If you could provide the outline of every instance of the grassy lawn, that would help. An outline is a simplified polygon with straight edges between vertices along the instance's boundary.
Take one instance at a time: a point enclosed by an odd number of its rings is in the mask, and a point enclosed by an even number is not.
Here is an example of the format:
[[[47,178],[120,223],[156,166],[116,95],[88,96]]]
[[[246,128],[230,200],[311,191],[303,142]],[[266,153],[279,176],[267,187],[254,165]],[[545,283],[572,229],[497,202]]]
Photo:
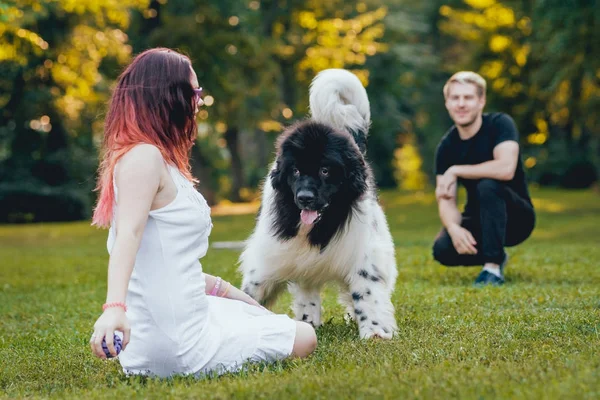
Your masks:
[[[381,195],[396,244],[399,276],[394,299],[400,332],[393,341],[360,341],[355,325],[344,322],[334,286],[325,289],[325,325],[318,330],[319,348],[310,359],[267,366],[255,366],[241,374],[201,380],[186,378],[163,380],[124,377],[116,361],[104,362],[92,356],[87,343],[106,291],[106,232],[91,228],[88,223],[49,224],[22,226],[0,226],[0,396],[14,397],[129,398],[260,398],[277,399],[300,398],[578,398],[600,398],[600,196],[590,191],[568,192],[536,189],[533,193],[539,221],[532,237],[519,247],[509,249],[510,261],[507,270],[507,284],[500,288],[475,288],[471,285],[479,269],[441,267],[432,262],[430,246],[439,226],[433,197],[386,192]],[[253,227],[253,215],[215,217],[212,241],[245,239]],[[202,261],[205,270],[239,284],[240,277],[236,270],[237,251],[212,249]],[[276,304],[276,312],[288,312],[290,299],[286,295]]]

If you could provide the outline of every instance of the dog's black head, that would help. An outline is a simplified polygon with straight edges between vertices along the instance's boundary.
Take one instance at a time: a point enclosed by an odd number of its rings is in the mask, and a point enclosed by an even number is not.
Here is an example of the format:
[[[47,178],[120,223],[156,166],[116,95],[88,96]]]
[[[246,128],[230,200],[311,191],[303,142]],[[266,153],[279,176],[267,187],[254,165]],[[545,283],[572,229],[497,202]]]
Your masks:
[[[274,228],[277,235],[284,239],[288,239],[296,235],[300,223],[311,227],[309,238],[312,244],[325,247],[335,233],[344,227],[345,222],[350,218],[357,199],[367,191],[370,172],[362,154],[351,135],[345,132],[339,132],[326,125],[309,121],[305,121],[292,126],[281,135],[278,141],[276,167],[271,173],[271,183],[275,191],[276,218]]]

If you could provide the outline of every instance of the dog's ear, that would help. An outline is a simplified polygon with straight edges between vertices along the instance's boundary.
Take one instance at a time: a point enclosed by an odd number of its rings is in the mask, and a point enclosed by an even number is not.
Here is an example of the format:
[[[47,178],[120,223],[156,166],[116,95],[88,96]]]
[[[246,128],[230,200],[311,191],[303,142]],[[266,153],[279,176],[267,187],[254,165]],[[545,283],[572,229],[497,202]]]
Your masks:
[[[348,189],[352,197],[358,197],[365,193],[367,189],[367,170],[365,160],[364,158],[357,148],[354,148],[346,152],[345,157],[347,178],[348,180]]]
[[[350,183],[349,188],[352,195],[358,197],[365,193],[367,189],[366,175],[362,169],[358,171],[352,171],[349,175],[349,179]]]
[[[365,156],[367,151],[367,133],[362,130],[354,129],[349,129],[349,130],[362,155]]]
[[[278,156],[275,163],[275,168],[270,172],[270,176],[271,184],[274,189],[279,191],[283,190],[284,186],[286,182],[286,178],[283,170],[283,166],[280,158]]]

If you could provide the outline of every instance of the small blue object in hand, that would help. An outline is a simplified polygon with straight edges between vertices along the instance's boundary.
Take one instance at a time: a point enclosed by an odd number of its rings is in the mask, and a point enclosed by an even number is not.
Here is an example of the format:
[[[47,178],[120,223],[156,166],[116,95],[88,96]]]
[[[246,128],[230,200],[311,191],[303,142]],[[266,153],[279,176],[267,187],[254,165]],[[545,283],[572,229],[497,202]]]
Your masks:
[[[118,335],[114,334],[114,347],[118,356],[122,348],[122,341],[120,337]],[[108,348],[106,342],[106,338],[103,338],[102,345],[103,350],[107,358],[113,358],[113,357]]]

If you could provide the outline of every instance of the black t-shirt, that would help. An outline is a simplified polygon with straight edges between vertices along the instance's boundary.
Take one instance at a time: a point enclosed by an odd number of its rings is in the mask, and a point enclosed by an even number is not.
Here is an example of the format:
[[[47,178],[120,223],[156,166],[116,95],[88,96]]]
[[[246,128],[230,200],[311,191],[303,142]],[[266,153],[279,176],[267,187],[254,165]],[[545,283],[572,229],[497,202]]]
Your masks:
[[[443,175],[447,169],[454,165],[474,165],[493,160],[493,149],[502,142],[511,140],[519,143],[519,134],[515,124],[511,117],[503,113],[491,113],[482,115],[482,125],[477,134],[466,140],[461,139],[456,126],[452,126],[444,136],[437,147],[435,161],[435,175]],[[521,157],[519,152],[518,162],[513,179],[505,183],[522,198],[531,203]],[[474,197],[477,180],[470,180],[458,178],[458,183],[464,185],[467,191],[467,211]]]

